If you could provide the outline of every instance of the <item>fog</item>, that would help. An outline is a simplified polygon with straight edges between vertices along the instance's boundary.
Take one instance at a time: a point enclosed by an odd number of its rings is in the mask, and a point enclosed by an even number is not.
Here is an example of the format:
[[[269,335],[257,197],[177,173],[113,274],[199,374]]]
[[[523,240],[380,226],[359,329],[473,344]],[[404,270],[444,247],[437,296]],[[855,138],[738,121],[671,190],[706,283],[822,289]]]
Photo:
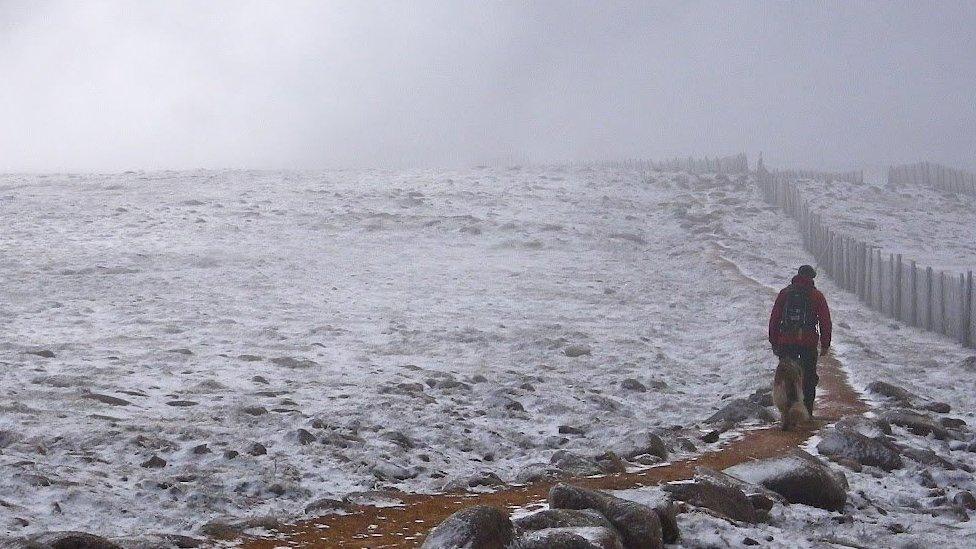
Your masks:
[[[351,166],[460,165],[496,161],[592,159],[759,153],[776,165],[845,169],[924,159],[970,168],[976,163],[976,4],[961,2],[766,3],[692,2],[643,3],[583,2],[0,2],[0,171],[104,171],[195,167],[312,168]]]

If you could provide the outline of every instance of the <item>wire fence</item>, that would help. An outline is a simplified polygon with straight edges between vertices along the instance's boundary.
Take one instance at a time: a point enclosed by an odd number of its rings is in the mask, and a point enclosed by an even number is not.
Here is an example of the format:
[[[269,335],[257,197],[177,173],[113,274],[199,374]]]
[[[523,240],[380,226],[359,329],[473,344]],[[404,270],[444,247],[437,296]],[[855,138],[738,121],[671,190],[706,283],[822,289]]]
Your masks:
[[[798,177],[789,172],[771,172],[761,169],[756,172],[758,184],[765,200],[772,205],[778,206],[798,221],[805,248],[815,256],[819,266],[840,286],[856,294],[858,298],[872,309],[910,325],[948,336],[968,347],[976,347],[976,307],[974,303],[974,289],[973,272],[947,272],[920,265],[900,254],[887,253],[880,248],[834,230],[827,226],[820,214],[812,211],[809,201],[804,198],[797,184]],[[842,179],[834,174],[823,173],[814,179]]]
[[[938,164],[925,161],[913,164],[897,166],[889,168],[887,176],[889,185],[923,185],[949,192],[976,194],[976,174],[951,168]]]

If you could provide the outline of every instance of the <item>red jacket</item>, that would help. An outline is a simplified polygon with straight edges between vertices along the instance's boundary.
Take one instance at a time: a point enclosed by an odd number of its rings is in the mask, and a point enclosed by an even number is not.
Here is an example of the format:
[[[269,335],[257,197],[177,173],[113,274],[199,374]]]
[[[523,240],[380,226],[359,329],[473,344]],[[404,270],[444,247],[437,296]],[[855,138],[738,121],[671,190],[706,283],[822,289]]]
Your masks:
[[[783,288],[778,294],[770,316],[769,325],[769,341],[774,347],[786,345],[798,345],[806,347],[817,348],[818,334],[816,327],[802,331],[798,334],[790,333],[780,333],[780,327],[785,299],[787,294],[787,288]],[[809,286],[811,294],[811,300],[820,330],[819,335],[819,341],[822,349],[826,349],[830,346],[832,326],[829,308],[823,294],[815,288],[813,279],[805,276],[797,275],[792,278],[793,285]]]

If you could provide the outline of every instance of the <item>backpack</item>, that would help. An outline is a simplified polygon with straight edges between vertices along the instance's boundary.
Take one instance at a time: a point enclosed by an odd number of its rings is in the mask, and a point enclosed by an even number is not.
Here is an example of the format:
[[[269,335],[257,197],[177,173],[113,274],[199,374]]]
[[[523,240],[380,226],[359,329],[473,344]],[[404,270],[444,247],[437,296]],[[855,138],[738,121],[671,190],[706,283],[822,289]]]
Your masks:
[[[799,332],[815,328],[817,320],[813,309],[812,296],[812,289],[796,285],[791,285],[787,288],[780,325],[781,332]]]

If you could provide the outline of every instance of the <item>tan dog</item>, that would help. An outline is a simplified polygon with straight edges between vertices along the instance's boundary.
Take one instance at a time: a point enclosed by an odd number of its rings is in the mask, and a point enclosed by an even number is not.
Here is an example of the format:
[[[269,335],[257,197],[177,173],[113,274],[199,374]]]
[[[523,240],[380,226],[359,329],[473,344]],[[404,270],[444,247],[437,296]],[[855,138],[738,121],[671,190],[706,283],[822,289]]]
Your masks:
[[[782,429],[785,431],[809,420],[808,412],[803,402],[803,386],[801,369],[798,363],[790,358],[781,358],[775,373],[772,391],[772,399],[779,411],[782,419]]]

